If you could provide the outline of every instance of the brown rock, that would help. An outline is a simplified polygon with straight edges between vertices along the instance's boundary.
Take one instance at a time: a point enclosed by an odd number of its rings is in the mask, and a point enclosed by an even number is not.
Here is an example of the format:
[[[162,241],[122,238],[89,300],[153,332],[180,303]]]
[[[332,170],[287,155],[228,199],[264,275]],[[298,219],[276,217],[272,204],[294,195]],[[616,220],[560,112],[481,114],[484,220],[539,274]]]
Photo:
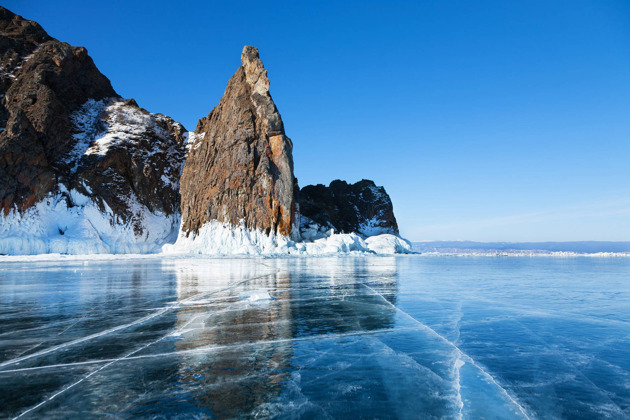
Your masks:
[[[236,225],[243,221],[248,228],[290,236],[295,223],[296,203],[295,197],[297,184],[293,174],[292,143],[285,133],[281,117],[269,93],[269,79],[255,47],[245,46],[241,57],[242,65],[230,80],[218,106],[207,116],[198,122],[186,161],[181,180],[181,191],[182,228],[185,233],[196,232],[207,222],[215,220]]]

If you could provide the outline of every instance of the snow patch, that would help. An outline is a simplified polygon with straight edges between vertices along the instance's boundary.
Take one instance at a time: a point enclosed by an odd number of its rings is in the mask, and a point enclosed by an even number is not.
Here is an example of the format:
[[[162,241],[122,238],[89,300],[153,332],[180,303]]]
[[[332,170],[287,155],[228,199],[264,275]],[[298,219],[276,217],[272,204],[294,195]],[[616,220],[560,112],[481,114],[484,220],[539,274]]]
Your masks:
[[[70,116],[75,132],[73,136],[75,140],[75,145],[65,158],[65,161],[75,173],[83,157],[94,155],[105,156],[110,149],[123,146],[142,154],[144,161],[157,154],[163,153],[167,156],[176,156],[179,152],[174,149],[178,146],[172,144],[170,134],[162,125],[169,125],[169,118],[161,114],[154,114],[125,102],[108,99],[97,101],[89,98],[81,107]],[[181,174],[177,173],[171,174],[167,164],[164,185],[177,189],[178,185],[176,178]],[[170,122],[175,125],[180,123]]]
[[[173,181],[163,174],[161,176],[161,180],[165,186],[169,187],[176,191],[177,191],[179,187],[178,183]]]
[[[187,132],[185,135],[185,144],[186,150],[188,153],[191,149],[194,150],[201,146],[201,142],[205,137],[206,132],[197,134],[197,133],[190,131],[192,132]]]
[[[105,111],[106,105],[109,103],[105,100],[98,101],[90,99],[81,106],[81,108],[70,115],[70,119],[76,131],[73,137],[76,141],[75,145],[65,158],[66,163],[73,164],[72,168],[72,172],[76,171],[81,158],[86,152],[96,137],[104,136],[107,130],[107,125],[101,117]]]
[[[146,132],[153,132],[161,139],[168,139],[168,133],[156,124],[153,118],[159,114],[152,114],[139,108],[120,102],[115,102],[104,108],[107,115],[107,131],[96,138],[85,152],[86,155],[96,154],[101,155],[105,155],[110,148],[128,143],[134,143],[140,140]]]
[[[366,236],[372,236],[386,234],[393,234],[395,233],[392,228],[386,227],[381,226],[384,220],[380,217],[376,216],[366,221],[359,226],[358,231],[362,234]]]

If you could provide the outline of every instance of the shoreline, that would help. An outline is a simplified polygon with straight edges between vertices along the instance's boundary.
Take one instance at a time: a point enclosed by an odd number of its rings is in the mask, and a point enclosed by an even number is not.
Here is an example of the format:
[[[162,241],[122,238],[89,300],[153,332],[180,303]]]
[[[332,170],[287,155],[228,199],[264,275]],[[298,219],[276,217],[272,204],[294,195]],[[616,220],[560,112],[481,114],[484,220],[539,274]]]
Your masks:
[[[431,258],[444,257],[467,258],[497,258],[501,257],[518,258],[630,258],[630,253],[617,253],[607,252],[591,253],[557,252],[542,253],[534,252],[517,252],[513,253],[497,252],[431,252],[404,254],[378,254],[362,252],[350,252],[348,253],[337,253],[313,255],[303,254],[269,255],[227,254],[223,255],[195,254],[181,254],[161,253],[139,254],[60,254],[0,255],[0,263],[21,262],[53,262],[60,261],[77,262],[102,261],[158,259],[167,260],[179,260],[183,259],[200,260],[231,259],[240,259],[244,260],[257,259],[263,260],[274,259],[315,259],[336,257],[341,258],[358,258],[375,257],[379,258],[394,257],[404,257],[409,258],[420,257]]]

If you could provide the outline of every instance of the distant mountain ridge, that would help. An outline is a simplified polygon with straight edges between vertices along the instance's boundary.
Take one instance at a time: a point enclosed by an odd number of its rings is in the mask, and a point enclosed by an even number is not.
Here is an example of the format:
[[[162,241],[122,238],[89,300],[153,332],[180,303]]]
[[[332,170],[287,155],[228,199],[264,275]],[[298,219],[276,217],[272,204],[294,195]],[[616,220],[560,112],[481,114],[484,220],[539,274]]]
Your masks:
[[[494,252],[525,251],[561,252],[590,254],[595,253],[630,253],[630,241],[581,241],[559,242],[486,242],[464,241],[429,241],[425,242],[412,242],[413,251],[424,253],[436,252],[437,253],[464,253],[483,252],[490,253]]]

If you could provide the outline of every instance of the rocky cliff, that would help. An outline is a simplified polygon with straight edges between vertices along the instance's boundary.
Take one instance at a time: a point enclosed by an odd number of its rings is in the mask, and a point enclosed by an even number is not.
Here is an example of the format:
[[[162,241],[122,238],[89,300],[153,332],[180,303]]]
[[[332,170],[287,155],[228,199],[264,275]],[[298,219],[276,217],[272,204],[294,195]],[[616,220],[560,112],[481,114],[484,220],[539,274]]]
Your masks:
[[[107,78],[101,74],[84,47],[74,47],[50,37],[37,23],[26,20],[0,6],[0,209],[5,220],[0,227],[0,252],[11,246],[10,241],[16,241],[28,248],[27,241],[36,241],[38,250],[66,252],[69,238],[74,235],[100,237],[107,236],[115,224],[127,230],[130,242],[144,242],[164,236],[166,227],[162,225],[160,234],[149,232],[148,225],[156,222],[155,217],[164,218],[167,225],[178,224],[179,210],[179,177],[185,154],[186,129],[168,117],[143,110],[132,100],[125,101],[115,92]],[[95,207],[104,220],[96,221],[94,215],[87,217],[84,211],[86,207]],[[100,250],[111,251],[117,248],[114,244],[104,244]],[[68,219],[60,216],[58,212],[73,213],[76,217]],[[50,238],[55,231],[66,238]],[[53,249],[49,247],[51,241],[61,245]]]
[[[208,116],[200,120],[193,135],[181,180],[182,214],[182,231],[186,234],[195,233],[210,220],[244,226],[250,229],[287,236],[291,235],[295,223],[297,183],[293,173],[292,142],[285,134],[283,122],[269,92],[269,78],[255,47],[247,46],[242,51],[241,60],[242,64],[229,81],[224,94],[219,103]]]
[[[339,180],[334,180],[328,187],[321,184],[305,186],[299,192],[299,206],[302,219],[301,228],[303,235],[314,228],[321,229],[332,229],[338,233],[358,233],[366,237],[382,234],[391,234],[398,235],[398,226],[394,214],[391,199],[383,187],[377,187],[373,181],[365,180],[352,184]]]
[[[107,79],[97,69],[84,48],[71,46],[53,39],[36,23],[28,21],[0,7],[0,29],[2,36],[0,43],[0,96],[0,121],[2,131],[0,135],[0,206],[6,215],[14,207],[22,211],[45,197],[55,186],[62,169],[58,165],[73,146],[72,126],[70,115],[89,99],[99,100],[118,96]]]

